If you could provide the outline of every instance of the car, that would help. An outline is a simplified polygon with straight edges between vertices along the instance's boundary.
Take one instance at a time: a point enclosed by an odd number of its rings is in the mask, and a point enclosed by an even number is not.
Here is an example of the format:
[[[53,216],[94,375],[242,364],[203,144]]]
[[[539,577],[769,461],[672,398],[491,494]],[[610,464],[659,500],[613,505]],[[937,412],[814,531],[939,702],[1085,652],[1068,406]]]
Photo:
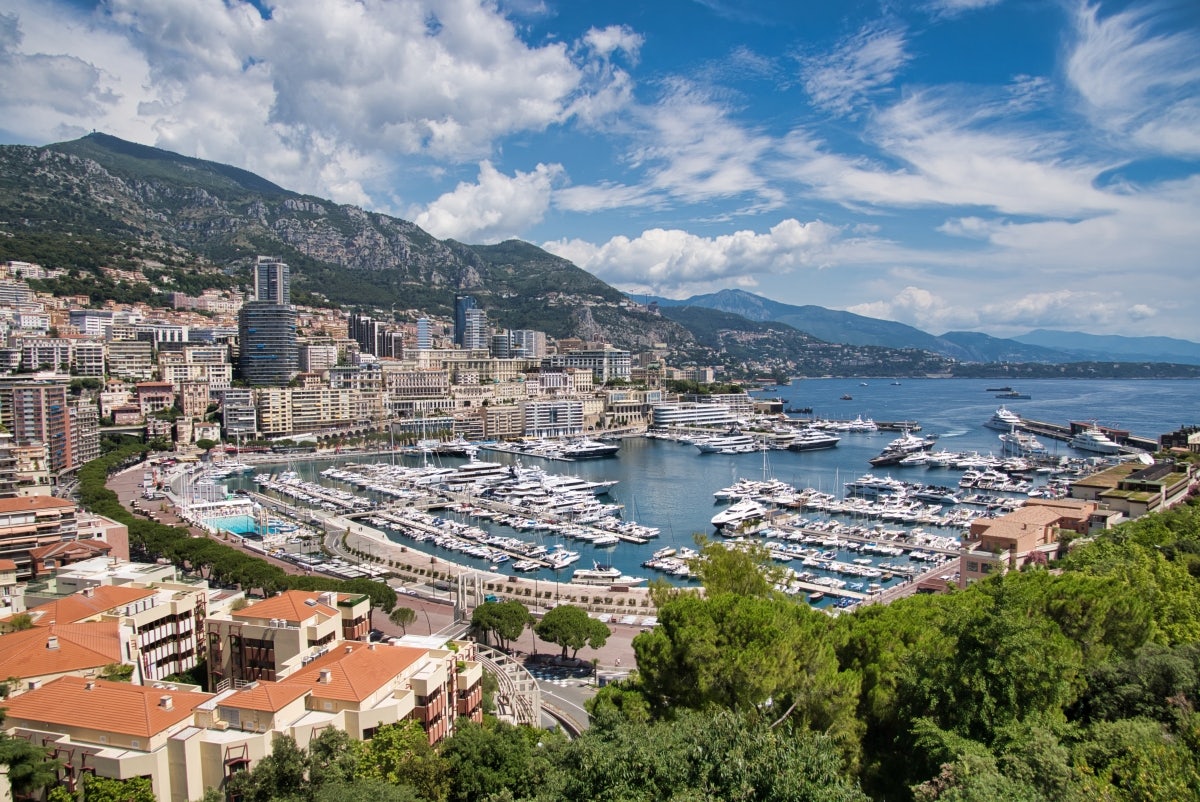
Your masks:
[[[369,632],[369,640],[372,642],[378,642],[383,640],[386,636],[382,630],[378,629],[371,629]]]

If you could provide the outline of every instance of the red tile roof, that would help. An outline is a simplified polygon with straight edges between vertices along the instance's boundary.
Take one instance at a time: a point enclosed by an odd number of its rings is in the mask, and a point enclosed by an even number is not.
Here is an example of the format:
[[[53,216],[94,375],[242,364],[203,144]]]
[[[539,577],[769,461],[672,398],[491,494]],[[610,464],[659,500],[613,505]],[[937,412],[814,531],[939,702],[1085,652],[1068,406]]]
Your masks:
[[[258,681],[255,685],[246,687],[221,701],[222,705],[243,709],[273,712],[277,712],[287,705],[309,693],[309,689],[301,685],[288,685],[267,681]]]
[[[134,602],[156,595],[154,590],[115,585],[100,585],[87,591],[82,591],[27,610],[37,625],[44,626],[54,623],[70,623],[82,621]]]
[[[419,648],[378,644],[371,644],[355,641],[347,641],[283,680],[281,684],[301,686],[311,690],[317,698],[360,702],[426,657],[427,651]],[[329,682],[321,682],[322,669],[329,669]]]
[[[319,601],[325,592],[314,592],[291,590],[263,600],[232,613],[232,617],[246,619],[283,619],[292,623],[299,623],[309,619],[318,613],[328,616],[338,615],[337,609]]]
[[[31,496],[29,497],[7,498],[0,498],[0,513],[16,512],[28,510],[67,508],[74,508],[75,506],[72,502],[49,496]]]
[[[13,571],[17,569],[17,565],[14,561],[7,559],[0,559],[0,571]]]
[[[209,694],[185,691],[175,691],[145,686],[68,676],[60,678],[6,702],[8,726],[20,726],[23,721],[31,726],[48,725],[79,728],[149,738],[191,717],[196,706],[212,698]],[[172,702],[170,710],[160,705],[160,697],[169,696]],[[94,683],[91,689],[86,688],[88,682]]]
[[[71,672],[83,672],[96,669],[123,660],[117,621],[108,621],[33,628],[0,636],[0,677],[32,678]]]

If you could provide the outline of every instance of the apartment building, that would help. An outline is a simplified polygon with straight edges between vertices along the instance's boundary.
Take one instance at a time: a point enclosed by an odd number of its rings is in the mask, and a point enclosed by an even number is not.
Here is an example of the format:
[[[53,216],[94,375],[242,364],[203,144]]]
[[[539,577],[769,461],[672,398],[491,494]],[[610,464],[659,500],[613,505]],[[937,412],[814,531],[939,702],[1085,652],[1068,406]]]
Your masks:
[[[70,404],[68,381],[64,378],[34,377],[9,378],[0,380],[0,422],[14,437],[17,444],[46,444],[51,472],[57,474],[76,467],[72,451]]]
[[[0,498],[0,559],[8,559],[17,564],[18,578],[27,579],[33,574],[30,552],[40,547],[75,538],[77,530],[76,511],[75,505],[69,501],[47,496],[32,496],[12,498]]]
[[[62,761],[69,787],[85,772],[118,779],[139,776],[150,778],[156,798],[165,802],[185,802],[203,797],[207,788],[223,790],[229,777],[268,756],[278,735],[290,735],[302,748],[326,728],[342,729],[357,739],[370,739],[380,727],[410,719],[423,723],[433,744],[450,734],[457,719],[481,720],[482,670],[471,643],[458,643],[455,648],[351,642],[340,644],[284,681],[260,680],[209,695],[167,683],[142,686],[66,675],[28,691],[9,703],[5,725],[8,733],[51,748],[51,757]]]
[[[136,339],[114,340],[107,343],[107,365],[108,375],[132,381],[146,381],[152,377],[154,369],[152,357],[152,346],[150,342]]]
[[[968,535],[964,539],[960,560],[959,583],[961,588],[979,579],[1017,569],[1030,562],[1045,562],[1059,547],[1060,533],[1065,530],[1077,534],[1086,534],[1098,506],[1093,502],[1040,499],[998,518],[984,518],[972,522]]]
[[[289,591],[226,615],[210,616],[206,623],[209,681],[211,688],[237,687],[246,682],[262,679],[275,680],[284,678],[323,655],[338,641],[364,639],[370,629],[371,600],[364,595]]]

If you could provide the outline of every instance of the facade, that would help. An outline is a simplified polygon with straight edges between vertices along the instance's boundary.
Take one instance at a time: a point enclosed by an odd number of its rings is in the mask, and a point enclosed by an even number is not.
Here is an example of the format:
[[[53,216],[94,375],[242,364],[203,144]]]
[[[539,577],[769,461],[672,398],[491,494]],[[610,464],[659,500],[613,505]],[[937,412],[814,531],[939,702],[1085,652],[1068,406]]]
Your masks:
[[[464,349],[468,330],[467,311],[478,308],[474,296],[466,295],[456,295],[454,309],[454,343]]]
[[[582,401],[562,399],[560,400],[532,400],[524,403],[524,435],[528,437],[543,438],[556,438],[578,436],[584,434],[584,406]]]
[[[596,384],[603,384],[612,380],[629,380],[632,368],[632,357],[629,351],[611,348],[591,350],[578,350],[549,357],[543,361],[543,366],[551,368],[573,368],[591,370]]]
[[[245,436],[253,438],[258,430],[257,420],[257,412],[253,391],[247,388],[232,388],[222,392],[222,422],[226,438],[233,439]]]
[[[70,403],[68,381],[64,378],[0,379],[0,422],[13,436],[17,444],[45,444],[48,454],[50,470],[55,474],[73,469],[77,465],[72,450]]]
[[[296,334],[296,313],[293,307],[260,301],[244,304],[239,314],[239,353],[238,366],[241,377],[250,385],[286,385],[299,370],[298,348]]]
[[[959,584],[963,587],[977,580],[1019,568],[1030,562],[1044,562],[1059,549],[1060,532],[1066,530],[1078,535],[1086,534],[1098,506],[1093,502],[1063,500],[1037,500],[1001,517],[979,519],[972,522],[968,535],[964,539],[960,561]]]
[[[300,370],[307,372],[325,372],[335,367],[338,362],[338,350],[336,345],[330,344],[307,344],[300,347]]]
[[[142,381],[149,380],[153,374],[152,343],[136,339],[114,340],[106,344],[108,375],[134,381]]]
[[[77,535],[76,507],[70,502],[49,496],[33,496],[0,499],[0,559],[12,560],[17,566],[18,576],[23,579],[31,578],[33,572],[30,553],[35,549],[65,540],[73,540]]]
[[[676,426],[726,426],[735,423],[736,418],[727,406],[714,404],[702,404],[679,402],[673,403],[655,404],[651,406],[651,425],[656,428],[668,428]]]
[[[255,270],[255,301],[286,306],[290,304],[290,273],[288,265],[275,257],[259,256],[256,261]]]

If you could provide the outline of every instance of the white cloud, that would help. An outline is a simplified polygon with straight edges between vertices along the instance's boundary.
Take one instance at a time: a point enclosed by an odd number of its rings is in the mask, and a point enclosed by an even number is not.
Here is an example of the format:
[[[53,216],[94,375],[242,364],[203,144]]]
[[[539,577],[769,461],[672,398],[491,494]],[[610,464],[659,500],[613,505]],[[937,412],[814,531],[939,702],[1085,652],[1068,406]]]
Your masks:
[[[601,57],[607,58],[617,51],[622,51],[630,58],[636,60],[645,38],[626,25],[611,25],[604,28],[591,28],[584,35],[583,42]]]
[[[833,52],[804,59],[801,69],[803,83],[814,104],[840,115],[849,115],[865,101],[890,85],[898,72],[909,61],[905,31],[899,29],[875,26],[863,28],[856,34],[841,42]]]
[[[495,242],[513,237],[540,221],[548,208],[552,184],[562,172],[561,166],[540,164],[530,173],[517,171],[511,178],[498,172],[489,161],[479,164],[479,174],[476,183],[461,183],[451,192],[445,193],[422,211],[415,214],[414,222],[435,236],[469,242]]]
[[[999,4],[1003,0],[931,0],[928,5],[929,10],[936,16],[948,17],[993,6]]]
[[[618,49],[635,56],[639,37],[623,27],[592,31],[586,47],[557,42],[529,46],[511,23],[489,0],[294,0],[272,6],[267,19],[248,0],[111,0],[89,14],[62,0],[14,0],[14,11],[25,39],[8,47],[9,65],[0,81],[21,81],[0,87],[0,109],[8,129],[28,140],[45,141],[64,129],[78,134],[94,128],[135,140],[246,167],[292,188],[361,204],[391,188],[381,183],[404,157],[462,162],[492,155],[498,141],[515,134],[541,131],[577,116],[597,119],[621,107],[630,96],[629,76],[607,60]],[[60,55],[66,41],[71,55]]]
[[[543,243],[544,249],[570,260],[580,267],[624,290],[676,296],[693,294],[713,284],[733,282],[743,286],[754,286],[757,276],[773,273],[786,273],[801,267],[816,267],[825,263],[840,230],[820,221],[802,223],[794,219],[785,219],[763,234],[746,230],[714,237],[702,237],[682,230],[650,229],[633,239],[619,235],[600,245],[576,239]]]
[[[1175,28],[1161,6],[1140,6],[1102,17],[1098,6],[1080,2],[1075,14],[1075,41],[1066,61],[1066,75],[1083,102],[1085,111],[1094,126],[1116,133],[1139,146],[1164,154],[1191,156],[1200,154],[1200,36],[1194,27]]]
[[[1097,175],[1114,164],[1070,160],[1064,152],[1069,143],[1060,135],[1027,128],[1007,127],[993,119],[1007,107],[1007,101],[969,103],[963,92],[915,92],[902,101],[875,114],[872,136],[888,158],[887,163],[840,155],[801,130],[790,135],[778,150],[785,159],[778,168],[830,200],[850,205],[903,206],[980,206],[1011,214],[1076,216],[1110,211],[1120,204],[1115,197],[1094,187]]]

